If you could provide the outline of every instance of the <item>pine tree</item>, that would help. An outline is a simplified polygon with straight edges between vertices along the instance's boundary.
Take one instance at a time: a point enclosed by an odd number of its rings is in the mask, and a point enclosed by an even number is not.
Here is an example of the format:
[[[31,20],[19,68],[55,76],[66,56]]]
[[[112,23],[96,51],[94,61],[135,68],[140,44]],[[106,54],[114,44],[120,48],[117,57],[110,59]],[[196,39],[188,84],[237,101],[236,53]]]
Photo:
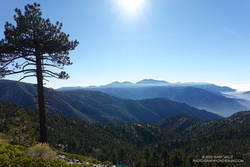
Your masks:
[[[9,125],[7,135],[10,136],[11,143],[16,144],[27,146],[30,146],[35,143],[35,127],[33,126],[31,117],[28,114],[24,109],[20,108],[15,114],[15,116],[10,118],[9,123]]]
[[[182,163],[182,162],[181,158],[179,154],[176,154],[173,158],[173,167],[180,167]]]
[[[15,13],[14,18],[16,25],[7,22],[5,25],[5,30],[4,32],[5,38],[0,41],[0,78],[16,74],[23,74],[23,76],[20,80],[30,77],[36,77],[37,81],[37,90],[40,130],[40,142],[47,142],[46,114],[45,111],[44,82],[49,78],[68,79],[69,75],[65,71],[61,71],[65,65],[72,65],[69,55],[69,51],[74,49],[78,44],[78,40],[70,41],[68,35],[61,31],[62,27],[62,23],[56,21],[56,24],[52,24],[49,19],[42,18],[42,13],[39,4],[27,4],[23,13],[20,9],[15,9]],[[60,70],[55,70],[55,68]]]
[[[145,167],[146,167],[150,166],[149,162],[150,158],[151,157],[150,152],[148,148],[147,147],[144,151],[143,155],[145,162]]]
[[[169,156],[168,152],[164,150],[161,154],[161,158],[163,162],[163,166],[165,167],[169,167]]]

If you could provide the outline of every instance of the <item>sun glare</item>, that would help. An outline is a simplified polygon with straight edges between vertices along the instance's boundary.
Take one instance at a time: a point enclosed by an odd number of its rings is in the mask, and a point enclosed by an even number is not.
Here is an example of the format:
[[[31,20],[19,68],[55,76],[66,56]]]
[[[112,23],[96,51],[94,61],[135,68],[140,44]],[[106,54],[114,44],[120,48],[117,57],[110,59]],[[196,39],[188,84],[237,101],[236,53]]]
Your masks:
[[[127,14],[132,15],[133,15],[139,12],[142,8],[144,4],[144,1],[146,0],[117,0],[120,7],[124,9]]]

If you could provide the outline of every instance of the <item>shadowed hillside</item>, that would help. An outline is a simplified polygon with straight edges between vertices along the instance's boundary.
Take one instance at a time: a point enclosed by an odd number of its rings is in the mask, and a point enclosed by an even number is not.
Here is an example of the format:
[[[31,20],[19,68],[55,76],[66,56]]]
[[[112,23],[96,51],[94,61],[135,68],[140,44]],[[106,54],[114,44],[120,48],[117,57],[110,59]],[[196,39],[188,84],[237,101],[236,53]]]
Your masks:
[[[52,89],[45,89],[45,91],[47,102],[48,110],[53,111],[60,112],[72,116],[76,118],[81,119],[92,122],[136,122],[140,121],[147,122],[157,122],[163,118],[176,113],[185,113],[198,119],[206,120],[217,119],[222,118],[215,114],[211,113],[188,106],[188,105],[176,102],[166,99],[134,100],[122,99],[111,96],[100,92],[85,90],[76,90],[59,92]],[[36,95],[35,90],[37,89],[34,85],[25,83],[5,80],[1,80],[0,83],[1,88],[0,100],[13,103],[28,108],[35,109]]]

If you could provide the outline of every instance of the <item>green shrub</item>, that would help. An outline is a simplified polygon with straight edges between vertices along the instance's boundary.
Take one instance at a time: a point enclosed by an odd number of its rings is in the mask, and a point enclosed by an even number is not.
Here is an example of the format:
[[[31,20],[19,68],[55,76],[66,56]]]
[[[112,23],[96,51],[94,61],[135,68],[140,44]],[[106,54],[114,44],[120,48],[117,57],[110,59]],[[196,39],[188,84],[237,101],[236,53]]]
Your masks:
[[[24,152],[25,148],[21,146],[12,145],[8,144],[0,144],[0,165],[1,167],[4,166],[9,166],[7,165],[15,163],[16,160],[20,159],[20,157],[24,156]]]
[[[46,159],[55,159],[56,157],[56,152],[51,149],[48,144],[44,143],[40,143],[38,144],[37,144],[29,148],[27,153],[33,157],[38,157]]]

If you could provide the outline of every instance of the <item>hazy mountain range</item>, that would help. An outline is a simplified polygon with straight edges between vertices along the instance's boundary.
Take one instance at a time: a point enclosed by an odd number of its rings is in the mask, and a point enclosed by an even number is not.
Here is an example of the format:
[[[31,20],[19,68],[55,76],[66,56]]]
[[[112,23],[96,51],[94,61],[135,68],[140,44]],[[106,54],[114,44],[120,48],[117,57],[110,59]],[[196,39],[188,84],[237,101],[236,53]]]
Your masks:
[[[89,90],[78,90],[58,91],[46,88],[45,90],[47,105],[49,110],[63,113],[74,117],[80,119],[92,122],[147,122],[154,123],[158,122],[162,119],[174,114],[180,113],[184,113],[200,120],[212,120],[221,118],[219,115],[208,112],[204,110],[197,109],[186,104],[177,102],[164,98],[159,98],[140,100],[123,99],[108,95],[101,92]],[[34,109],[36,106],[36,86],[31,84],[25,83],[6,80],[0,80],[0,100],[28,108]]]
[[[225,97],[224,92],[229,93],[236,92],[235,90],[228,87],[223,87],[212,84],[202,83],[177,83],[173,84],[168,82],[149,79],[145,79],[136,83],[126,82],[114,82],[110,84],[98,87],[88,87],[84,88],[80,87],[63,88],[55,90],[46,88],[45,90],[47,99],[48,107],[50,111],[57,111],[85,120],[92,122],[135,122],[139,121],[155,123],[171,115],[181,113],[186,114],[200,120],[205,120],[218,119],[222,116],[229,116],[237,112],[247,110],[249,106],[248,106],[239,99],[231,97]],[[13,103],[25,107],[32,108],[36,108],[36,89],[35,85],[7,80],[0,80],[0,85],[1,89],[0,100]]]
[[[171,83],[166,81],[160,80],[149,79],[145,79],[136,83],[128,82],[130,81],[120,82],[116,81],[106,85],[100,86],[91,86],[86,88],[129,88],[134,87],[132,88],[143,87],[153,87],[157,86],[178,87],[185,87],[189,86],[193,87],[200,88],[217,93],[228,92],[233,92],[237,90],[224,86],[218,86],[214,84],[206,83],[186,82],[188,83]],[[79,87],[65,87],[57,89],[57,90],[62,91],[76,89],[80,89],[85,88],[87,87],[83,87],[77,86]]]
[[[82,89],[96,91],[100,91],[107,94],[117,97],[125,99],[142,100],[144,99],[161,98],[169,99],[174,101],[188,104],[188,105],[224,116],[229,116],[239,111],[247,110],[250,107],[244,103],[233,97],[229,97],[224,95],[226,93],[236,92],[236,90],[229,87],[222,86],[218,86],[213,84],[207,83],[172,83],[160,80],[145,79],[136,83],[126,82],[114,82],[106,85],[95,87],[94,86],[88,87],[75,87],[61,88],[57,90],[62,92],[68,90],[77,90]]]

